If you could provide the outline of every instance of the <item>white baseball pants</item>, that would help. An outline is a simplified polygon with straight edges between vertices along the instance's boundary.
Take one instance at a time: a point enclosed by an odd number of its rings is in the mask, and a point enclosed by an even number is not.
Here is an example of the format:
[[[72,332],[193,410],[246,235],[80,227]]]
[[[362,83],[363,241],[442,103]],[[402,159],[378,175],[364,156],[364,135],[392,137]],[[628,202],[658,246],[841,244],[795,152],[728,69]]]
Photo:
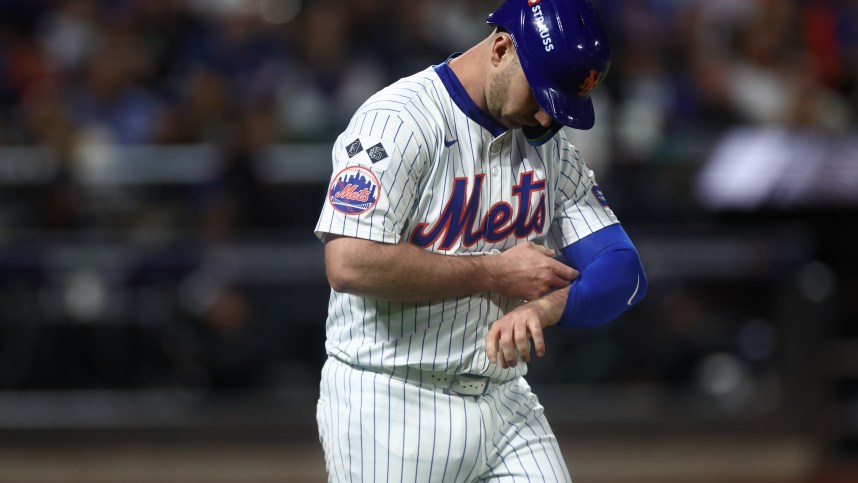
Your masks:
[[[483,396],[462,396],[411,384],[379,373],[361,370],[330,357],[323,368],[317,412],[317,419],[329,480],[333,482],[572,482],[556,439],[543,414],[543,409],[523,377],[494,386]]]

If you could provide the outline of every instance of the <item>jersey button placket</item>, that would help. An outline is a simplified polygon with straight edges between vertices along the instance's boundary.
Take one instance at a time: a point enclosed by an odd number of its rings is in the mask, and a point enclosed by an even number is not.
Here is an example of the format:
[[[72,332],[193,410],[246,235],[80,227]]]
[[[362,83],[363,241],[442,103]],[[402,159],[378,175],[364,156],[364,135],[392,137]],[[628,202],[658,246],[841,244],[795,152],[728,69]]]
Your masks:
[[[503,141],[507,134],[505,133],[494,140],[490,147],[490,161],[489,161],[491,168],[490,170],[491,176],[496,178],[500,175],[501,156]],[[498,200],[499,198],[493,196],[492,200]],[[498,194],[493,191],[493,195]]]
[[[502,175],[503,161],[503,155],[504,151],[503,146],[505,135],[498,138],[491,147],[490,172],[491,176],[491,180],[488,192],[490,200],[486,207],[491,207],[502,201],[509,203],[511,196],[511,186],[507,186]],[[504,240],[496,241],[488,245],[488,248],[494,248],[503,249],[505,244]]]

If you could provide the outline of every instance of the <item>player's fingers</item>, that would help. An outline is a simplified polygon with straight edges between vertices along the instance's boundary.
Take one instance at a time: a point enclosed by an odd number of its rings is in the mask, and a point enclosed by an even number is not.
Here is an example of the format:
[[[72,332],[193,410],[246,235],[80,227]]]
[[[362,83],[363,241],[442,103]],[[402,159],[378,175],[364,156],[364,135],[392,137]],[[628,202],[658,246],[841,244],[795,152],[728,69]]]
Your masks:
[[[556,275],[551,275],[547,282],[550,289],[554,289],[569,286],[572,281]]]
[[[503,355],[503,353],[502,351],[498,353],[498,358],[500,362],[502,368],[504,368],[504,369],[509,367],[509,365]]]
[[[545,352],[545,345],[544,338],[541,325],[538,320],[534,319],[528,320],[528,327],[530,332],[530,336],[533,340],[534,346],[535,351],[538,357],[544,356]]]
[[[577,278],[579,274],[579,272],[573,268],[561,262],[555,261],[552,266],[553,273],[567,282],[571,282]]]
[[[521,359],[525,362],[530,362],[530,345],[528,337],[528,328],[525,322],[515,323],[514,330],[514,341],[519,355],[521,355]]]
[[[489,330],[486,336],[486,353],[489,360],[492,364],[497,363],[497,330],[493,328]]]
[[[555,255],[555,251],[552,249],[533,243],[530,245],[537,251],[541,254],[549,257],[553,257]]]
[[[510,367],[515,367],[517,361],[516,350],[512,338],[511,329],[503,332],[500,338],[500,350],[504,359]]]

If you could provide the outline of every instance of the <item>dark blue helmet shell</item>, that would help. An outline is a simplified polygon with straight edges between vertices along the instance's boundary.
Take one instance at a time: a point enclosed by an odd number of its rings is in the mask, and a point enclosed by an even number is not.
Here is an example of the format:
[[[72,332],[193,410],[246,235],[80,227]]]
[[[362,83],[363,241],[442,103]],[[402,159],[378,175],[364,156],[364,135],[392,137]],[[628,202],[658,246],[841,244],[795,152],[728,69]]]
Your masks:
[[[510,34],[524,72],[529,84],[540,107],[555,120],[567,126],[584,130],[589,129],[594,125],[595,117],[590,93],[601,81],[609,70],[611,54],[608,38],[595,9],[588,0],[506,0],[496,11],[489,15],[487,23],[504,29]]]

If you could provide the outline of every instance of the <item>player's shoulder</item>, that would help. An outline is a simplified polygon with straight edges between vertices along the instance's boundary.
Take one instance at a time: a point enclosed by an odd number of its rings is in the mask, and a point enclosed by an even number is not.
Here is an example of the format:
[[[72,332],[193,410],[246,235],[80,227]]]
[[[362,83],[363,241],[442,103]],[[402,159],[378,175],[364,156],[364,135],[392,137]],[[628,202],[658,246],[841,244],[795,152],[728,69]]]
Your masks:
[[[419,149],[433,145],[443,120],[442,96],[446,94],[439,77],[432,66],[396,81],[371,96],[357,110],[344,133],[350,136],[354,134],[370,134],[399,143],[404,143]]]
[[[433,84],[438,78],[432,68],[427,69],[410,76],[402,78],[372,95],[354,114],[347,128],[339,135],[333,149],[334,159],[352,163],[364,163],[378,170],[384,170],[395,159],[407,159],[413,168],[430,157],[425,149],[433,145],[434,135],[423,116],[428,116],[426,104],[432,104],[426,98],[436,91]]]
[[[574,143],[573,138],[573,129],[568,127],[564,127],[558,131],[552,140],[554,145],[552,149],[556,149],[559,160],[564,163],[583,164],[585,163],[584,157]]]
[[[414,108],[425,110],[431,107],[437,88],[438,77],[433,68],[429,67],[412,75],[399,79],[376,93],[366,100],[357,111],[357,115],[367,112],[386,112],[399,117],[408,118],[409,111]]]

